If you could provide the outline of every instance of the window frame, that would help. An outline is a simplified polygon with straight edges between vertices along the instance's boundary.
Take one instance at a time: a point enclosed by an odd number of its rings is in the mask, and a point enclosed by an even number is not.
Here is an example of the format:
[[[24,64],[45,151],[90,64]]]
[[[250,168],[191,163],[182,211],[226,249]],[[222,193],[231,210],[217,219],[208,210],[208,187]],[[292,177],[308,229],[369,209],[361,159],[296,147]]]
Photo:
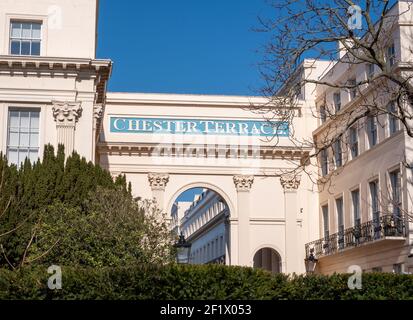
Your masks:
[[[330,227],[329,206],[328,204],[325,204],[321,206],[321,210],[323,222],[323,234],[325,239],[329,239],[328,238],[330,235]]]
[[[6,117],[7,126],[6,124],[6,150],[5,154],[9,162],[14,164],[18,167],[24,162],[26,158],[30,158],[30,152],[33,151],[37,152],[36,160],[40,157],[41,151],[41,115],[42,111],[40,107],[31,107],[15,106],[11,106],[6,109],[7,116]],[[29,113],[29,127],[25,128],[21,127],[21,112],[25,112]],[[11,112],[19,112],[19,123],[18,127],[11,127]],[[33,129],[31,125],[32,113],[38,113],[38,127]],[[17,160],[19,162],[15,163],[10,161],[10,150],[16,150],[18,155]],[[21,134],[26,134],[28,137],[28,141],[29,141],[27,146],[23,146],[20,144]],[[16,145],[12,145],[10,140],[12,133],[17,134],[19,139],[19,141]],[[30,146],[30,140],[34,134],[37,134],[37,146]],[[27,149],[27,154],[24,160],[20,160],[20,151],[23,149]],[[13,133],[13,129],[18,131]]]
[[[393,263],[392,272],[395,274],[403,274],[404,270],[404,263],[395,263],[394,265]]]
[[[44,21],[41,19],[32,19],[14,18],[10,18],[8,22],[9,22],[8,43],[8,54],[14,56],[22,56],[37,57],[42,56],[44,37]],[[13,24],[20,24],[20,37],[13,37]],[[30,37],[23,37],[23,25],[30,24]],[[38,38],[33,37],[33,25],[39,25],[40,27],[39,31],[40,35]],[[23,42],[28,42],[30,50],[29,54],[22,54]],[[12,48],[13,50],[12,43],[15,42],[19,42],[19,53],[12,53]],[[39,49],[39,54],[32,54],[33,49],[33,43],[38,43]]]
[[[335,199],[335,203],[337,218],[337,223],[338,241],[339,249],[343,249],[344,247],[344,235],[345,227],[344,206],[344,199],[342,195],[341,195]]]
[[[333,93],[333,99],[334,109],[337,114],[341,109],[342,105],[341,96],[341,92],[339,91],[337,91]]]
[[[360,226],[362,222],[360,200],[360,188],[358,187],[350,191],[352,207],[352,211],[353,227],[358,227]],[[357,197],[355,197],[355,194],[357,194]],[[357,206],[355,205],[357,202]],[[354,201],[357,200],[356,202]],[[356,209],[357,207],[357,211]],[[357,216],[356,214],[357,212]]]
[[[336,168],[339,168],[343,166],[343,152],[342,143],[341,139],[337,139],[337,141],[335,141],[333,145],[334,151],[334,156],[335,164]]]
[[[357,125],[353,125],[353,126],[349,128],[349,141],[350,151],[352,159],[353,159],[359,156],[360,155],[359,144],[359,131]],[[355,138],[355,139],[352,138],[356,137]],[[352,134],[355,133],[354,135]]]
[[[324,177],[328,175],[329,173],[328,153],[327,149],[324,149],[320,151],[320,161],[321,173],[322,177]]]
[[[402,196],[402,173],[399,166],[397,167],[392,169],[388,172],[390,191],[390,202],[392,209],[392,215],[394,216],[401,217],[402,215],[402,203],[403,205]],[[394,180],[392,179],[395,175],[395,173],[397,173],[396,178],[396,186],[394,186]],[[396,200],[394,199],[397,198]],[[397,206],[396,204],[397,201]]]
[[[380,195],[379,197],[380,192],[379,183],[379,179],[377,178],[372,180],[368,181],[369,193],[369,197],[370,203],[369,207],[371,214],[372,221],[379,220],[380,216]],[[374,188],[373,190],[373,186],[374,184]],[[374,189],[374,194],[373,192]]]
[[[386,48],[386,61],[389,67],[393,67],[396,63],[396,56],[395,43],[393,42],[388,46]]]
[[[377,120],[377,116],[373,116],[371,115],[367,117],[367,124],[366,126],[367,136],[369,144],[369,150],[378,144],[378,131]],[[372,134],[374,131],[374,135]],[[374,137],[374,141],[372,141],[373,139]]]
[[[320,116],[321,124],[324,124],[327,120],[327,111],[325,106],[324,104],[319,107],[319,112]]]
[[[392,113],[397,114],[398,109],[397,111],[396,105],[394,101],[392,101],[387,105],[388,117],[388,127],[389,137],[397,133],[400,129],[399,122],[396,116],[392,115]],[[392,125],[393,123],[393,127]]]
[[[367,63],[366,66],[366,76],[368,80],[371,80],[375,75],[375,64],[369,63]]]
[[[351,78],[347,81],[349,87],[350,86],[354,86],[354,88],[350,88],[348,89],[349,93],[349,101],[351,101],[357,98],[358,91],[357,90],[357,79],[355,78]]]

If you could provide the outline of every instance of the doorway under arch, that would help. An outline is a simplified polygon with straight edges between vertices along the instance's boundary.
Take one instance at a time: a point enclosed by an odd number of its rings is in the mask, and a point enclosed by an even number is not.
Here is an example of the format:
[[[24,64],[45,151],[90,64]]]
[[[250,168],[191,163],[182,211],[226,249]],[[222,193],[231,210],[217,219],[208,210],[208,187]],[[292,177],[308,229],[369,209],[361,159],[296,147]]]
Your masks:
[[[265,247],[267,248],[263,248],[256,252],[254,256],[254,268],[258,268],[275,273],[280,273],[282,272],[281,267],[282,263],[280,254],[275,250],[271,248]]]

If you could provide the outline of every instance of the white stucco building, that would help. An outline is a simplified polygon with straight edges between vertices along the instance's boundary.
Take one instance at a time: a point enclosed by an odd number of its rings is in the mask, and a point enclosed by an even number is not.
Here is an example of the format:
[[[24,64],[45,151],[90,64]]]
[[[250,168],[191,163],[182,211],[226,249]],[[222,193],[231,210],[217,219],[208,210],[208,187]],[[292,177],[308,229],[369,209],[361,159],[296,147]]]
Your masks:
[[[351,265],[358,265],[363,271],[404,272],[413,272],[412,179],[412,138],[408,136],[403,125],[388,112],[379,112],[362,118],[354,122],[343,136],[329,148],[319,154],[320,169],[319,205],[320,239],[306,245],[307,255],[312,247],[319,260],[318,269],[322,273],[345,272]],[[394,102],[391,102],[385,81],[378,82],[363,85],[353,90],[340,89],[319,85],[315,93],[318,118],[318,125],[313,134],[315,141],[323,141],[333,133],[337,134],[345,122],[349,122],[353,116],[366,111],[366,101],[372,101],[377,107],[397,113]],[[412,43],[413,19],[412,1],[398,1],[391,9],[388,15],[395,19],[390,28],[380,40],[386,54],[385,61],[394,73],[411,74],[413,58],[411,47]],[[344,61],[331,63],[331,68],[326,70],[320,80],[327,83],[359,83],[372,78],[379,71],[367,63],[353,64],[345,63],[345,50],[340,54]]]
[[[378,146],[369,150],[360,139],[360,157],[353,161],[353,169],[344,172],[337,182],[334,197],[324,192],[319,193],[307,175],[286,174],[306,157],[311,150],[297,147],[291,138],[312,139],[323,131],[323,126],[313,113],[325,91],[310,84],[302,88],[299,106],[295,107],[294,123],[288,124],[277,118],[268,121],[262,111],[269,101],[261,97],[189,95],[107,92],[106,88],[112,71],[112,61],[96,59],[98,0],[20,0],[4,1],[0,3],[0,67],[0,149],[13,163],[20,163],[27,155],[32,159],[39,157],[45,144],[64,144],[68,153],[75,150],[88,160],[99,164],[114,175],[126,174],[135,194],[143,198],[155,198],[162,209],[172,214],[173,227],[180,226],[193,245],[192,258],[195,263],[222,262],[231,265],[264,267],[274,272],[305,273],[306,244],[322,237],[326,223],[321,210],[327,204],[332,205],[336,196],[343,195],[344,201],[345,229],[352,225],[349,197],[352,190],[359,185],[361,195],[367,196],[367,183],[376,177],[384,185],[387,172],[400,168],[401,178],[408,174],[400,165],[401,158],[394,157],[395,149],[401,155],[410,142],[400,129],[390,136],[384,128],[378,135]],[[391,265],[402,264],[406,270],[413,265],[407,259],[412,237],[408,231],[402,238],[381,244],[392,254],[386,255],[387,262],[373,264],[360,258],[376,252],[368,246],[354,254],[348,251],[355,263],[366,264],[366,270],[382,263],[384,271]],[[296,73],[319,79],[331,65],[329,61],[304,61]],[[202,188],[206,190],[190,211],[177,207],[176,200],[181,193],[192,188]],[[335,255],[319,259],[320,272],[344,271],[350,259]],[[333,211],[329,210],[328,231],[337,229]],[[367,206],[361,206],[361,223],[369,220]],[[407,193],[403,193],[403,204],[408,210],[412,205]],[[217,204],[210,210],[201,206],[203,202]],[[406,178],[402,178],[404,191],[408,189]],[[204,222],[197,220],[198,215],[207,217]],[[396,53],[401,48],[396,41]],[[343,94],[343,108],[346,102]],[[413,230],[410,224],[406,230]]]

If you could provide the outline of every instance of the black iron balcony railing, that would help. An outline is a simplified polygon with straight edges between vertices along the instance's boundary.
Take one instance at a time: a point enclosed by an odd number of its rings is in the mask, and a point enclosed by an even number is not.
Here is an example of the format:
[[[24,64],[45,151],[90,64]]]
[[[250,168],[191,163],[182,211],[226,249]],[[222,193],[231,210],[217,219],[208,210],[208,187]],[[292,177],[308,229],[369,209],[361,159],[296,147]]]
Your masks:
[[[310,250],[314,248],[314,254],[317,258],[337,253],[345,249],[357,247],[361,245],[383,239],[400,238],[406,238],[407,234],[406,229],[405,217],[393,215],[384,215],[376,219],[355,226],[310,243],[306,244],[306,256],[310,256]]]

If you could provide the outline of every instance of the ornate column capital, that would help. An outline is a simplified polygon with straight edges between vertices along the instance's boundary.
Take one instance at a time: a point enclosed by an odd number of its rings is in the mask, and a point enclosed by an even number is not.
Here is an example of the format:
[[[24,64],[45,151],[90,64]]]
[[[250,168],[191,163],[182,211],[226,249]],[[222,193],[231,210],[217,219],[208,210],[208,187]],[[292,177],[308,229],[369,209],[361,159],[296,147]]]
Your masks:
[[[250,175],[238,175],[233,177],[233,180],[236,187],[237,191],[250,191],[251,188],[254,181],[254,176]]]
[[[96,120],[99,121],[103,118],[104,108],[103,110],[103,105],[101,104],[96,104],[98,105],[94,105],[94,111],[93,115]]]
[[[75,126],[81,116],[82,111],[81,102],[67,102],[53,101],[53,107],[52,109],[54,118],[58,125],[67,126]]]
[[[148,176],[148,180],[153,191],[154,190],[160,190],[164,191],[166,186],[169,181],[169,174],[163,174],[153,173],[149,173]]]
[[[95,131],[96,137],[97,139],[100,132],[101,126],[103,120],[104,114],[104,109],[103,104],[95,104],[93,108],[93,128]]]
[[[280,180],[281,184],[284,189],[284,191],[296,191],[298,188],[300,184],[301,180],[301,176],[293,174],[288,174],[280,176]]]

